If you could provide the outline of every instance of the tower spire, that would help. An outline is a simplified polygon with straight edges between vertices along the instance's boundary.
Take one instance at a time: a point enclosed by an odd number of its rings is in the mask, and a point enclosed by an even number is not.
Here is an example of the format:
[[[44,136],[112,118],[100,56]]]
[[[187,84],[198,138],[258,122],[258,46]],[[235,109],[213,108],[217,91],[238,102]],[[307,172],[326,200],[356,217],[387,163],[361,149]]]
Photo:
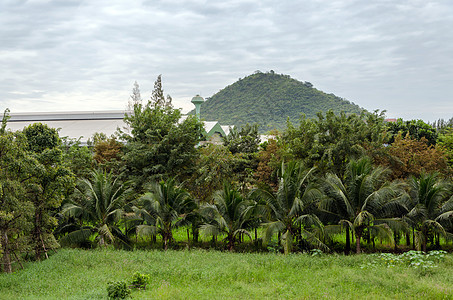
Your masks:
[[[197,118],[200,120],[200,111],[201,105],[204,101],[204,100],[201,96],[197,94],[196,96],[192,98],[191,102],[195,105],[196,113]]]

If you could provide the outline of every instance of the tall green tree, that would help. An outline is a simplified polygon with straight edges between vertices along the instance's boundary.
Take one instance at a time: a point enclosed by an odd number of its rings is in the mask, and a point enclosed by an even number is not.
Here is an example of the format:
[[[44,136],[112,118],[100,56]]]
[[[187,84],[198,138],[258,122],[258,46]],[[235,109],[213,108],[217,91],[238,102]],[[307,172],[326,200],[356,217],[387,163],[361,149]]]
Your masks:
[[[438,137],[437,144],[444,149],[444,151],[450,167],[453,167],[453,128],[448,129],[444,130],[444,133],[439,134]]]
[[[92,172],[94,163],[92,151],[86,146],[83,146],[79,140],[71,140],[65,139],[61,146],[63,156],[62,161],[64,165],[68,167],[75,176],[77,178],[85,178],[89,177],[91,172]]]
[[[195,163],[194,171],[190,179],[186,180],[184,183],[185,188],[191,192],[191,194],[202,202],[207,202],[212,196],[215,191],[222,189],[223,183],[225,181],[232,182],[236,180],[235,172],[233,172],[234,167],[236,164],[236,157],[223,145],[208,144],[198,148],[199,155]]]
[[[98,170],[92,172],[90,179],[80,179],[76,187],[76,191],[68,203],[63,206],[62,210],[62,214],[71,220],[59,229],[59,233],[63,236],[61,240],[66,243],[79,244],[86,242],[88,238],[94,235],[98,245],[103,246],[113,243],[120,245],[127,245],[128,241],[125,235],[121,230],[120,223],[124,215],[124,206],[129,203],[130,182],[122,182],[116,177],[105,171]]]
[[[323,184],[323,191],[325,195],[320,203],[320,208],[325,212],[335,219],[338,225],[331,225],[329,229],[335,229],[337,233],[342,228],[346,228],[346,245],[345,252],[349,254],[350,248],[350,233],[354,233],[356,240],[356,252],[360,254],[361,250],[360,242],[366,231],[371,231],[375,235],[390,239],[392,234],[391,227],[398,231],[404,228],[404,222],[396,218],[403,215],[407,210],[404,193],[400,188],[400,186],[389,184],[387,180],[390,171],[382,167],[373,168],[371,161],[368,157],[364,157],[357,160],[353,160],[348,163],[346,172],[343,179],[332,173],[328,173],[325,178]]]
[[[0,240],[2,255],[2,270],[7,273],[12,273],[12,264],[11,255],[14,255],[14,248],[18,247],[19,240],[27,237],[32,227],[31,223],[33,212],[33,206],[26,196],[26,192],[24,183],[30,175],[30,170],[36,162],[27,154],[27,142],[22,133],[13,133],[6,130],[6,126],[2,126],[0,130]],[[5,111],[2,123],[6,125],[9,111]]]
[[[404,120],[400,118],[395,122],[388,122],[387,127],[390,134],[391,134],[390,143],[392,143],[397,135],[400,134],[403,136],[409,135],[413,139],[420,140],[421,138],[425,138],[429,145],[436,145],[437,134],[436,129],[431,125],[421,120]]]
[[[134,83],[134,86],[132,90],[132,94],[130,96],[128,104],[128,109],[131,110],[132,110],[134,105],[143,103],[142,102],[142,101],[139,84],[138,84],[136,80]]]
[[[24,128],[23,132],[27,140],[30,153],[38,162],[32,171],[32,178],[28,182],[28,196],[34,206],[34,216],[33,221],[34,227],[32,236],[35,250],[35,259],[40,260],[43,252],[47,255],[47,248],[58,246],[52,232],[58,223],[55,217],[57,210],[61,205],[66,195],[70,194],[74,187],[74,176],[70,169],[64,165],[60,139],[57,130],[41,123],[36,123]]]
[[[157,78],[154,84],[154,88],[152,92],[151,100],[150,101],[153,107],[160,107],[173,108],[171,96],[167,94],[167,97],[165,98],[163,89],[162,84],[162,76],[160,73]]]
[[[239,129],[239,128],[235,126],[231,128],[229,134],[223,138],[223,143],[229,150],[232,154],[239,153],[254,153],[258,152],[260,141],[260,137],[258,131],[258,124],[251,125],[247,123],[247,124]]]
[[[125,116],[124,120],[130,130],[130,134],[123,133],[122,138],[126,143],[124,150],[125,154],[122,158],[125,163],[125,172],[128,177],[133,180],[137,190],[141,191],[144,183],[176,176],[182,180],[186,178],[192,173],[194,162],[198,155],[197,151],[195,147],[198,143],[201,136],[202,123],[194,116],[190,116],[182,121],[180,110],[174,109],[170,106],[166,105],[158,105],[154,102],[149,101],[146,105],[139,104],[135,104],[133,113]]]
[[[298,127],[294,127],[290,122],[282,137],[282,139],[289,153],[296,159],[303,160],[307,166],[317,166],[319,171],[323,172],[331,172],[342,176],[345,172],[347,163],[352,159],[356,159],[367,153],[373,155],[383,149],[387,138],[384,122],[384,114],[376,112],[372,113],[363,112],[359,115],[353,114],[348,115],[343,112],[337,115],[330,110],[325,115],[321,113],[317,113],[317,119],[308,119],[302,116]]]

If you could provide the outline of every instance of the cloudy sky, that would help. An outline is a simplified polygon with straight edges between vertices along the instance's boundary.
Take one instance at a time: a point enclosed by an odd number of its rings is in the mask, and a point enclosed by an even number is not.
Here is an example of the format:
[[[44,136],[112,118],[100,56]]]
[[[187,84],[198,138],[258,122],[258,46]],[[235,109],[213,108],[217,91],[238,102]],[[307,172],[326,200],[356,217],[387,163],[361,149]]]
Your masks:
[[[398,117],[430,121],[453,118],[453,2],[449,0],[373,0],[307,0],[301,1],[279,0],[214,0],[210,1],[158,0],[0,0],[0,109],[10,108],[12,112],[40,111],[89,110],[125,109],[134,81],[139,82],[143,99],[149,98],[156,77],[162,73],[164,91],[173,97],[175,106],[187,111],[192,108],[190,100],[197,93],[207,98],[231,83],[258,70],[287,74],[296,79],[310,82],[318,89],[347,99],[369,110],[386,109],[388,117]]]

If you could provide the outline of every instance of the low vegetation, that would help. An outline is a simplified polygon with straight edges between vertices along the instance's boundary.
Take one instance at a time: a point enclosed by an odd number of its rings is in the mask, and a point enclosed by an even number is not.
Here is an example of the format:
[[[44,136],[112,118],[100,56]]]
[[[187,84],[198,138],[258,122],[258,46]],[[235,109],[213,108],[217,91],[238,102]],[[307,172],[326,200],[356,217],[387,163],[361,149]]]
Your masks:
[[[135,299],[245,299],[256,298],[293,299],[316,298],[339,299],[363,298],[374,299],[448,299],[453,293],[453,258],[450,254],[435,260],[435,265],[426,272],[405,263],[389,263],[378,256],[363,255],[359,256],[323,255],[316,252],[312,253],[287,255],[270,254],[230,253],[200,250],[186,251],[131,251],[109,250],[94,251],[62,249],[45,261],[27,265],[26,269],[10,275],[0,274],[0,299],[106,299],[109,282],[122,282],[129,286],[135,273],[149,274],[151,278],[145,289],[130,289],[131,297]]]

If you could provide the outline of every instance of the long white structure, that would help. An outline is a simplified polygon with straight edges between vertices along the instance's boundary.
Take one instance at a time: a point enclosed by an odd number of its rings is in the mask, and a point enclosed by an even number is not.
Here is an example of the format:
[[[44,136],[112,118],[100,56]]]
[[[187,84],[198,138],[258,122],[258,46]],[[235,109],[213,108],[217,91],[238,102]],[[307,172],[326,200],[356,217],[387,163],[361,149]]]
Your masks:
[[[44,112],[22,113],[10,113],[11,117],[6,126],[13,131],[22,130],[26,127],[34,123],[42,123],[46,124],[50,127],[58,130],[60,137],[65,137],[72,139],[80,140],[82,145],[86,145],[89,139],[96,133],[104,133],[109,137],[115,133],[119,127],[124,132],[128,133],[129,129],[123,120],[126,113],[130,115],[131,111],[83,111],[61,112]],[[221,137],[227,135],[229,131],[229,126],[222,126],[216,121],[204,121],[204,130],[209,142],[214,143],[221,143]],[[180,121],[184,120],[187,116],[182,116]]]
[[[35,123],[45,123],[50,127],[58,129],[60,137],[66,137],[70,139],[80,139],[81,144],[86,144],[88,140],[92,137],[94,133],[104,133],[109,137],[117,131],[117,127],[128,133],[128,129],[123,121],[125,114],[130,113],[129,111],[80,111],[78,112],[49,112],[27,113],[12,113],[6,127],[14,131],[21,130],[25,127]]]

